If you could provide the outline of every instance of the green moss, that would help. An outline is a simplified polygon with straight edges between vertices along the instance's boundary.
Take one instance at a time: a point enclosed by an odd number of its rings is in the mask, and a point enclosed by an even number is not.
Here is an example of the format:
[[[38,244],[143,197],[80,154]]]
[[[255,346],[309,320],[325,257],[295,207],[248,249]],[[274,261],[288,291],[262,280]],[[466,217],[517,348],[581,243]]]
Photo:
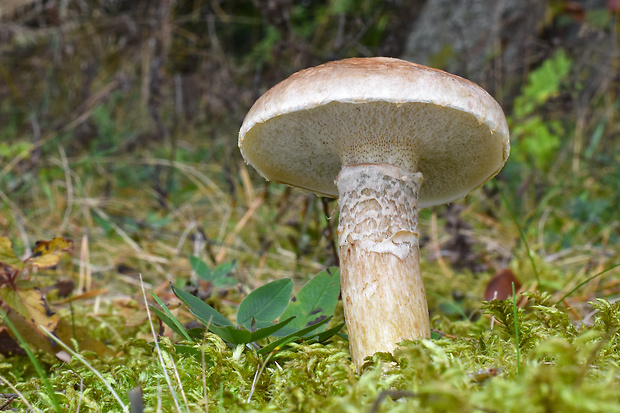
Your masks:
[[[288,411],[319,412],[323,411],[430,412],[450,411],[529,412],[569,411],[590,412],[620,412],[620,394],[616,390],[620,383],[620,344],[616,332],[620,323],[620,305],[601,300],[593,304],[597,312],[590,325],[575,325],[570,321],[567,310],[552,304],[547,294],[528,294],[529,305],[517,311],[521,354],[521,374],[518,373],[511,302],[493,301],[483,305],[483,312],[496,318],[492,330],[490,318],[482,317],[476,321],[453,321],[441,316],[433,318],[433,324],[451,335],[440,339],[404,342],[394,354],[381,353],[368,360],[363,375],[357,375],[350,360],[346,341],[339,339],[327,345],[293,344],[291,348],[263,360],[253,350],[231,349],[217,336],[206,333],[203,343],[176,347],[169,339],[162,338],[159,344],[163,364],[171,382],[169,386],[156,347],[143,340],[128,340],[113,357],[88,356],[89,361],[116,390],[126,404],[129,390],[140,386],[147,412],[176,411],[174,396],[183,411],[224,411]],[[75,360],[68,364],[56,364],[50,370],[49,376],[63,405],[71,411],[103,411],[107,412],[122,411],[118,403],[99,379],[79,361]],[[37,378],[17,384],[33,406],[46,411],[50,407]],[[182,385],[174,378],[176,369]]]

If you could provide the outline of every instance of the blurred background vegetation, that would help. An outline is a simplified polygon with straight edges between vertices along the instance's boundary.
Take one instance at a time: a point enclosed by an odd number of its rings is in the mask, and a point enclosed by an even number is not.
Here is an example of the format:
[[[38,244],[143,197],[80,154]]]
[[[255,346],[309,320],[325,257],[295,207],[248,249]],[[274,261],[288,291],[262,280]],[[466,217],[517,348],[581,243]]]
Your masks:
[[[513,149],[509,162],[494,183],[457,204],[422,211],[422,254],[429,278],[442,273],[456,277],[450,285],[428,287],[445,298],[473,291],[479,301],[485,283],[472,288],[452,272],[464,273],[469,281],[511,265],[523,282],[560,293],[592,274],[619,261],[620,149],[619,2],[614,0],[460,0],[1,0],[0,13],[0,232],[12,239],[19,254],[28,255],[35,240],[63,236],[76,240],[74,264],[64,268],[82,291],[122,279],[120,291],[134,291],[138,272],[155,286],[169,279],[191,275],[188,255],[198,255],[214,266],[238,258],[238,279],[254,287],[269,278],[313,273],[338,261],[333,249],[335,201],[323,201],[298,191],[267,183],[242,162],[235,137],[244,115],[257,97],[292,72],[330,60],[356,56],[394,56],[441,68],[476,81],[497,98],[509,118]],[[620,292],[620,286],[611,277],[598,279],[581,292],[584,301],[593,295],[610,297]]]

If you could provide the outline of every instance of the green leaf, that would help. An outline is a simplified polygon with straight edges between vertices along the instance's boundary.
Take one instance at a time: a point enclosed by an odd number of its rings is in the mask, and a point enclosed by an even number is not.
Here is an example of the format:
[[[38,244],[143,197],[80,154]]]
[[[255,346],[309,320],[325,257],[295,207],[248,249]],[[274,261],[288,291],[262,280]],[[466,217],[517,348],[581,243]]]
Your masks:
[[[215,326],[210,330],[224,340],[234,345],[251,343],[262,339],[272,335],[275,332],[282,328],[291,321],[294,317],[288,319],[276,324],[251,332],[245,329],[232,327],[232,326],[223,327]]]
[[[113,234],[114,230],[109,220],[103,218],[96,214],[92,214],[93,219],[102,230],[108,235]]]
[[[315,330],[319,327],[327,323],[332,317],[329,317],[313,325],[297,331],[284,337],[278,339],[274,341],[268,345],[258,350],[257,354],[261,355],[263,354],[267,354],[278,349],[283,348],[287,344],[294,340],[302,338],[309,333]]]
[[[332,0],[331,2],[332,8],[331,12],[335,15],[344,14],[345,14],[355,9],[355,2],[351,0]]]
[[[191,338],[188,338],[186,331],[178,328],[178,327],[175,323],[172,318],[168,317],[165,313],[156,307],[150,304],[151,311],[153,311],[160,320],[168,326],[176,333],[181,336],[184,336],[186,339],[191,340]]]
[[[280,331],[277,335],[284,336],[290,334],[294,331],[316,323],[326,317],[333,315],[335,310],[340,292],[340,276],[338,267],[332,267],[319,273],[304,286],[290,303],[284,312],[281,317],[286,318],[292,316],[298,317],[287,328]]]
[[[213,280],[213,286],[221,288],[225,288],[233,286],[237,284],[237,280],[235,278],[224,276],[226,277],[217,278]]]
[[[19,157],[26,157],[30,154],[26,154],[26,152],[30,152],[35,146],[30,142],[22,141],[23,142],[7,143],[0,143],[0,158],[4,158],[11,159]]]
[[[210,325],[209,327],[210,331],[219,336],[223,340],[229,343],[236,345],[240,344],[244,344],[252,342],[251,338],[251,334],[248,330],[244,329],[239,329],[233,326],[225,326]]]
[[[434,340],[438,340],[443,338],[443,335],[434,331],[431,331],[431,339]]]
[[[163,312],[158,309],[154,306],[151,307],[158,317],[174,331],[178,334],[182,336],[189,341],[191,341],[191,338],[185,329],[168,308],[157,295],[152,292],[151,291],[151,295],[154,299],[160,306],[162,308]]]
[[[280,279],[267,284],[251,292],[243,301],[238,308],[237,317],[237,324],[248,329],[251,327],[252,319],[256,319],[256,324],[259,328],[270,324],[283,313],[289,301],[292,292],[293,284],[291,279]]]
[[[195,341],[201,340],[203,338],[206,328],[204,327],[196,327],[186,330],[190,337]]]
[[[193,270],[199,277],[205,281],[210,282],[213,280],[213,274],[208,265],[204,261],[197,257],[193,256],[189,256],[189,261],[191,266]]]
[[[256,330],[251,333],[251,341],[257,341],[267,337],[272,336],[276,332],[284,327],[292,321],[296,317],[290,317],[282,321],[273,325]]]
[[[232,277],[227,276],[237,267],[237,261],[235,260],[218,265],[213,271],[209,267],[204,261],[194,256],[190,256],[189,259],[190,264],[195,273],[203,280],[211,283],[217,287],[226,287],[237,284],[237,281]]]
[[[225,277],[229,274],[235,269],[237,265],[237,262],[238,261],[234,260],[229,262],[218,265],[213,271],[212,273],[212,277],[214,280],[219,279]]]
[[[205,353],[199,348],[195,346],[189,345],[179,344],[175,344],[175,349],[178,354],[180,354],[193,357],[197,361],[201,363],[204,355],[205,363],[207,367],[214,367],[215,365],[210,355]]]
[[[342,323],[328,330],[322,332],[318,332],[311,335],[303,336],[302,340],[308,344],[319,343],[323,343],[325,342],[335,335],[341,330],[345,323]]]
[[[211,330],[211,325],[214,324],[218,326],[234,326],[226,317],[210,306],[198,298],[184,291],[175,288],[171,282],[171,286],[175,295],[187,306],[191,313],[195,315],[205,326],[209,326]]]
[[[330,329],[316,334],[317,342],[322,343],[326,341],[335,335],[341,330],[344,325],[344,323],[342,323]]]

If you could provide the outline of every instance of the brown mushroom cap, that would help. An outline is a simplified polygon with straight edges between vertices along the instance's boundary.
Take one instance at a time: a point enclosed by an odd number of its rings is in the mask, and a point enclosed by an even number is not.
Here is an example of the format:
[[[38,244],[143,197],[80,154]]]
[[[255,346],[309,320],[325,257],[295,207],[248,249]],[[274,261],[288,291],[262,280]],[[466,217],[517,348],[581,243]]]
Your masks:
[[[420,207],[442,204],[459,198],[485,183],[499,172],[508,157],[510,148],[508,128],[501,106],[483,89],[470,81],[445,72],[398,59],[378,57],[374,58],[354,58],[331,62],[298,72],[273,87],[257,100],[246,116],[239,134],[239,147],[245,159],[267,179],[306,189],[319,194],[334,197],[338,196],[335,180],[343,165],[370,163],[388,163],[411,172],[422,172],[424,179],[419,201]]]

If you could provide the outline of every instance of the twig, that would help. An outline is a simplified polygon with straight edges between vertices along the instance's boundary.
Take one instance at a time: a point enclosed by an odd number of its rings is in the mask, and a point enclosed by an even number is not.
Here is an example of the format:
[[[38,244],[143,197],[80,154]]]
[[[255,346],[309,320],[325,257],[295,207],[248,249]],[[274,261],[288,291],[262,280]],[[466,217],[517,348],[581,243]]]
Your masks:
[[[41,412],[43,411],[31,405],[22,393],[11,383],[5,378],[4,377],[0,375],[0,380],[4,383],[15,392],[14,394],[18,396],[23,403],[31,410],[37,412]],[[7,393],[2,393],[5,394]]]
[[[369,412],[371,413],[375,413],[379,411],[379,407],[383,400],[388,397],[395,400],[406,397],[407,398],[413,398],[418,397],[418,394],[410,391],[402,390],[383,390],[379,395],[373,404]]]

